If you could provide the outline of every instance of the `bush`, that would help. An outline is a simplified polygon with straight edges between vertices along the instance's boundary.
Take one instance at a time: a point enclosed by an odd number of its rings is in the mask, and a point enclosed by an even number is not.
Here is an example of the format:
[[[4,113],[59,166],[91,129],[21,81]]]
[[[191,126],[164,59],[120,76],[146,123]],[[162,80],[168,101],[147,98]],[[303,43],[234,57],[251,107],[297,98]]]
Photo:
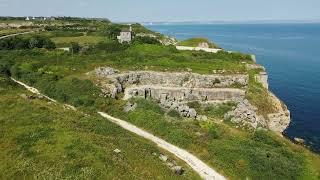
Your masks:
[[[121,26],[113,24],[109,24],[111,25],[107,26],[105,33],[108,37],[108,38],[113,39],[117,39],[117,36],[120,34],[121,30]]]
[[[19,37],[13,37],[4,39],[0,41],[0,50],[4,50],[23,49],[44,48],[49,49],[55,49],[56,47],[54,43],[48,37],[40,36],[33,36],[31,37],[23,37],[25,38]]]
[[[143,36],[138,36],[136,37],[135,37],[133,42],[137,44],[153,44],[160,45],[160,42],[155,38],[146,36],[142,37]]]
[[[166,114],[169,115],[170,117],[177,118],[181,118],[180,114],[175,110],[171,110]]]
[[[11,76],[10,67],[12,66],[8,63],[4,62],[0,64],[0,75]]]
[[[96,45],[97,49],[105,51],[109,53],[121,51],[125,50],[130,46],[126,44],[122,44],[116,41],[111,41],[113,42],[101,42]]]
[[[80,47],[79,43],[73,42],[71,44],[71,51],[74,53],[79,53],[80,49]]]
[[[209,137],[213,139],[217,139],[221,137],[224,133],[224,129],[222,127],[213,125],[213,126],[210,127],[208,131],[208,133]]]

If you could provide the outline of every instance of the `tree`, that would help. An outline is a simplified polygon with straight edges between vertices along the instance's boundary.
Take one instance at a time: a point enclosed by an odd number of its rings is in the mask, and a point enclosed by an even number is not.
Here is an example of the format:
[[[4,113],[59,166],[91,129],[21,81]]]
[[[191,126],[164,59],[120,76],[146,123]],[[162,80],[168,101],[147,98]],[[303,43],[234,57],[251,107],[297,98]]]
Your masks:
[[[79,53],[80,49],[80,45],[78,43],[74,42],[72,42],[71,45],[71,51],[74,53]]]
[[[32,49],[38,47],[39,43],[38,39],[36,38],[31,38],[29,41],[29,48]]]
[[[4,63],[0,64],[0,74],[7,75],[5,76],[10,76],[11,75],[10,70],[10,64],[8,63]]]
[[[43,48],[48,49],[55,49],[56,47],[55,43],[49,39],[45,40],[44,43]]]
[[[159,45],[160,43],[156,38],[147,36],[138,36],[134,38],[134,43],[143,44],[157,44]]]
[[[106,28],[106,35],[111,39],[116,39],[119,34],[120,34],[121,30],[121,28],[117,25],[112,25],[114,24],[110,25]]]

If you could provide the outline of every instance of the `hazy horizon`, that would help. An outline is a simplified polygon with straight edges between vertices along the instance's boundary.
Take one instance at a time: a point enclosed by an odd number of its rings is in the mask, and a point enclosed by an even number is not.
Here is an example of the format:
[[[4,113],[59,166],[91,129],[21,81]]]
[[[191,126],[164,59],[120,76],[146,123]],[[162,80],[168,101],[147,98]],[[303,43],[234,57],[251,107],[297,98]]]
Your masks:
[[[156,1],[141,0],[134,2],[127,0],[120,0],[109,2],[98,0],[87,1],[85,0],[71,0],[67,1],[59,0],[52,1],[42,0],[31,0],[27,1],[19,0],[0,0],[0,16],[63,16],[86,17],[92,17],[107,18],[116,22],[203,22],[222,21],[226,22],[257,21],[320,21],[320,1],[316,0],[301,1],[297,0],[284,0],[280,1],[276,0],[263,1],[255,0],[241,0],[243,1],[229,0],[222,1],[214,0],[184,1],[172,1],[168,0]]]

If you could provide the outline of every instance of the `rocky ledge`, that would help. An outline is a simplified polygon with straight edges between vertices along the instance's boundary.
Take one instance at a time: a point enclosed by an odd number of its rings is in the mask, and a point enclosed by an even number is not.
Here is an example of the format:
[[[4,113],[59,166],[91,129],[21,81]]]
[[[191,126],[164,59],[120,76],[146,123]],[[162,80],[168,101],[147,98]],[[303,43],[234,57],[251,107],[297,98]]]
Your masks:
[[[103,67],[95,70],[95,74],[99,80],[99,85],[101,86],[105,96],[116,97],[118,93],[124,93],[124,99],[127,100],[133,97],[151,98],[157,100],[161,106],[170,110],[176,110],[181,116],[201,120],[208,120],[205,116],[198,114],[195,109],[188,107],[186,103],[196,101],[203,103],[219,103],[229,101],[236,102],[237,106],[231,111],[225,114],[225,118],[235,123],[251,127],[255,129],[260,128],[265,128],[273,131],[282,133],[286,129],[290,122],[290,113],[285,105],[274,95],[270,92],[270,98],[277,111],[271,114],[263,115],[258,114],[258,109],[249,102],[245,97],[249,79],[248,75],[239,74],[229,75],[216,74],[210,75],[202,75],[188,72],[184,73],[155,72],[153,71],[133,71],[121,73],[117,70],[107,67]],[[266,73],[262,73],[255,79],[260,82],[264,87],[268,88]]]

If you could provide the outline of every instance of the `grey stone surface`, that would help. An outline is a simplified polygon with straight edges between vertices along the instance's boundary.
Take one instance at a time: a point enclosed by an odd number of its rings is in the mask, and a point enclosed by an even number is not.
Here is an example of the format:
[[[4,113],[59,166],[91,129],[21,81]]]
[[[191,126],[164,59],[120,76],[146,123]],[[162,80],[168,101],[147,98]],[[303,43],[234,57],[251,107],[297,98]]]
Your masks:
[[[144,85],[159,85],[169,87],[175,87],[198,88],[211,88],[218,87],[220,88],[225,87],[229,87],[235,83],[240,84],[245,87],[248,83],[248,75],[234,74],[236,75],[222,75],[218,74],[212,75],[202,75],[194,73],[167,73],[163,72],[143,71],[137,71],[118,74],[109,74],[108,68],[106,68],[107,73],[101,72],[102,68],[98,68],[100,69],[96,70],[98,76],[116,80],[125,87],[135,84]]]
[[[129,112],[135,110],[135,109],[137,105],[137,104],[129,102],[128,101],[124,108],[125,113],[126,112]]]
[[[174,174],[181,175],[184,173],[184,169],[180,166],[174,166],[173,165],[172,170],[176,173]]]
[[[249,101],[245,99],[243,100],[238,100],[237,105],[235,109],[227,113],[224,117],[225,119],[229,119],[233,122],[235,123],[247,125],[255,129],[259,127],[267,127],[267,121],[261,116],[260,116],[256,113],[257,109],[255,106],[251,105]]]
[[[164,162],[166,162],[168,159],[168,157],[162,154],[160,154],[159,159]]]

